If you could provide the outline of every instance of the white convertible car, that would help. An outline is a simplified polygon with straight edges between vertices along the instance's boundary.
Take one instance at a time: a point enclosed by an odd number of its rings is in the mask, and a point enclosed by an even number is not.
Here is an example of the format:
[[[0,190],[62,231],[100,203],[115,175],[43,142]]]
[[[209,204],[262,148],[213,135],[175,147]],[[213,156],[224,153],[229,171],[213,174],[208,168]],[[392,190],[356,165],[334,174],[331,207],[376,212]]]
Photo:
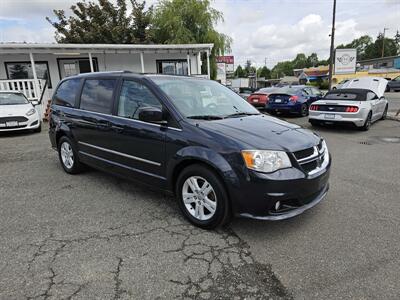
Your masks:
[[[388,81],[383,78],[364,77],[351,80],[347,82],[339,89],[330,91],[325,95],[323,99],[313,102],[309,109],[309,121],[312,125],[327,124],[335,124],[339,123],[346,124],[352,124],[363,130],[368,130],[372,123],[380,119],[385,119],[388,111],[388,101],[385,99],[384,94]]]
[[[27,130],[32,130],[36,132],[41,132],[41,123],[39,114],[32,103],[28,101],[24,94],[19,92],[9,91],[0,91],[0,132],[8,131]]]

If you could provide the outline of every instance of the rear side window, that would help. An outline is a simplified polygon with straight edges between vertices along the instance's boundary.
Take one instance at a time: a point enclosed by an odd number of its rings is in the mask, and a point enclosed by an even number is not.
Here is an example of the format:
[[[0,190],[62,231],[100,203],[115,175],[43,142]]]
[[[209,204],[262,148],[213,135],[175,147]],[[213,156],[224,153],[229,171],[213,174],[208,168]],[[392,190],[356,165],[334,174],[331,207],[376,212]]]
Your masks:
[[[61,83],[56,92],[54,96],[53,103],[57,105],[65,106],[70,107],[74,107],[75,103],[75,99],[79,89],[80,85],[80,79],[70,79]]]
[[[112,110],[112,97],[113,93],[116,83],[116,79],[99,79],[101,80],[94,79],[90,79],[85,81],[82,91],[80,103],[80,108],[85,110],[102,113],[110,114]]]

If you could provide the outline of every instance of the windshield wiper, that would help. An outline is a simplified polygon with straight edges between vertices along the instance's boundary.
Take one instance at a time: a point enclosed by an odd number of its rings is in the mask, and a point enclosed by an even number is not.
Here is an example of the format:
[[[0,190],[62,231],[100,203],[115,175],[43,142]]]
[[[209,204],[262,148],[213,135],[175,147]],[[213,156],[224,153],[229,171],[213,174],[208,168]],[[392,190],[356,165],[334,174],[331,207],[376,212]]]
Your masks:
[[[244,116],[259,115],[259,113],[255,113],[241,112],[235,112],[237,113],[230,114],[224,117],[227,118],[239,116]]]
[[[195,116],[190,116],[186,118],[193,119],[210,120],[219,120],[224,118],[222,116],[210,115],[193,115]]]

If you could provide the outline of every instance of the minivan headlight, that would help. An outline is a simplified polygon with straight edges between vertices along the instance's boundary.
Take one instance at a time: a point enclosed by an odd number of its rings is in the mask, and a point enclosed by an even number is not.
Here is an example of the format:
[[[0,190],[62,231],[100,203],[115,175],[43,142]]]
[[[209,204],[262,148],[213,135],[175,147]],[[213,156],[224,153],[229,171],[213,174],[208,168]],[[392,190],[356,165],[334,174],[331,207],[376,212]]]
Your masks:
[[[30,109],[26,114],[26,116],[30,116],[34,114],[36,111],[34,108]]]
[[[247,168],[257,171],[261,172],[270,173],[280,169],[288,168],[292,166],[290,160],[288,156],[285,152],[281,151],[261,150],[243,150],[242,153]]]

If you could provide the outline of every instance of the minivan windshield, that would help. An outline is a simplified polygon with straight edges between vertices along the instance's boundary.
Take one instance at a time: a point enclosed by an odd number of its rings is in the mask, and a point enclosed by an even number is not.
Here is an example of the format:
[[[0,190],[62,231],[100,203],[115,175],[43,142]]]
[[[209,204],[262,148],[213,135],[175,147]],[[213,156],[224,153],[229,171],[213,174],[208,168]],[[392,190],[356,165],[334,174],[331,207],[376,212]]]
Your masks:
[[[28,101],[23,94],[15,93],[0,93],[0,105],[15,105],[26,104],[30,103]]]
[[[152,76],[151,78],[169,97],[180,112],[187,118],[212,120],[230,117],[251,115],[260,114],[257,110],[243,99],[231,90],[220,84],[214,81],[183,77]]]

